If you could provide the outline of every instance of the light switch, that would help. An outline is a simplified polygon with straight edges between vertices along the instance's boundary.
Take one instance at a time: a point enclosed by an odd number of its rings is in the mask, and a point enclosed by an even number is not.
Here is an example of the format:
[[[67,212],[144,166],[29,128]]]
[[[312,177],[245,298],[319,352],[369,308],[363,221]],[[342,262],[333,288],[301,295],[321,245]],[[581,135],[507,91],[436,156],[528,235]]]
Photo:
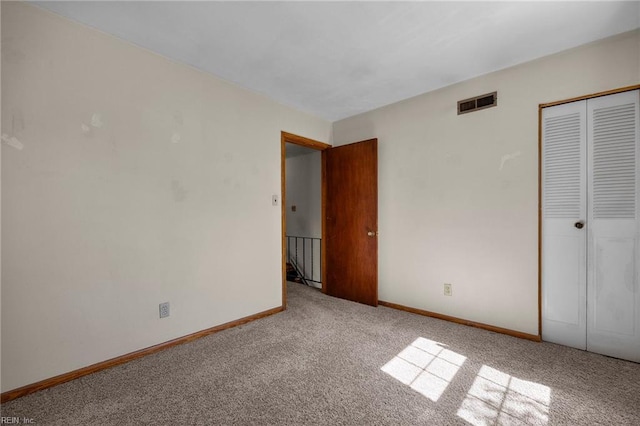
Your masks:
[[[272,205],[274,206],[278,206],[279,202],[279,196],[277,194],[273,194],[275,195],[272,195]]]

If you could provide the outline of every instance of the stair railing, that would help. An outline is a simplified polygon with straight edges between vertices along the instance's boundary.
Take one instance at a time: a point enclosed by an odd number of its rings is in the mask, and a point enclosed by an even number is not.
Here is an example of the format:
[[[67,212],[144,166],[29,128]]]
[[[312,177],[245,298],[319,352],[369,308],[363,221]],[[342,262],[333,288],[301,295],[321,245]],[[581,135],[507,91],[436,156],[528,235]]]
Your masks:
[[[302,279],[308,286],[310,282],[321,284],[322,276],[321,270],[322,256],[322,238],[291,236],[286,236],[287,240],[287,262],[291,264],[298,272]]]

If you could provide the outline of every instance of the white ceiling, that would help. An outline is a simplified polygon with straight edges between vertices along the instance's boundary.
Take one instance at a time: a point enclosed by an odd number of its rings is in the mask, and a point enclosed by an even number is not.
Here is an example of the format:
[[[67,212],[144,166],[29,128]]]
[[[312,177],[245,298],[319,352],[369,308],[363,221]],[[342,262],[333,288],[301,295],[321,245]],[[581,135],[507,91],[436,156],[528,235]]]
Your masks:
[[[263,2],[46,2],[34,2],[42,7],[101,30],[165,56],[190,65],[294,107],[331,121],[344,118],[497,70],[640,27],[640,2]]]

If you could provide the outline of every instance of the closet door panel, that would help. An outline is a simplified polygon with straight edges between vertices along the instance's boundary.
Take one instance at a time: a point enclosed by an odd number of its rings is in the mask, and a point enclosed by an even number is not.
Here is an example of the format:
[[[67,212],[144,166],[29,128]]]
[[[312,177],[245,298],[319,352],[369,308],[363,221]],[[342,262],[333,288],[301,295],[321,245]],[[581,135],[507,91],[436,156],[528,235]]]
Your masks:
[[[543,185],[542,208],[542,257],[541,261],[542,283],[542,338],[546,341],[558,343],[586,350],[586,233],[584,228],[576,227],[576,223],[584,222],[586,215],[586,102],[576,102],[543,110],[542,159],[542,179]]]
[[[588,216],[587,349],[594,352],[640,362],[640,253],[639,246],[640,216],[638,212],[640,181],[639,165],[640,145],[639,90],[592,99],[587,102],[588,126],[587,131],[589,196],[588,201]]]

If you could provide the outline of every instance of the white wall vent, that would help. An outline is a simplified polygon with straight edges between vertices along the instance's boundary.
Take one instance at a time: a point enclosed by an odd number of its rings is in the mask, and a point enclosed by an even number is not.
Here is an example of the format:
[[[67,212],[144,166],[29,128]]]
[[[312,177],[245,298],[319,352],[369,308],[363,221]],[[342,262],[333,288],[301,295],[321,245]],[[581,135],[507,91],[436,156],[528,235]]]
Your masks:
[[[480,110],[492,107],[497,106],[497,92],[491,92],[493,93],[486,94],[463,100],[458,101],[458,115]]]

